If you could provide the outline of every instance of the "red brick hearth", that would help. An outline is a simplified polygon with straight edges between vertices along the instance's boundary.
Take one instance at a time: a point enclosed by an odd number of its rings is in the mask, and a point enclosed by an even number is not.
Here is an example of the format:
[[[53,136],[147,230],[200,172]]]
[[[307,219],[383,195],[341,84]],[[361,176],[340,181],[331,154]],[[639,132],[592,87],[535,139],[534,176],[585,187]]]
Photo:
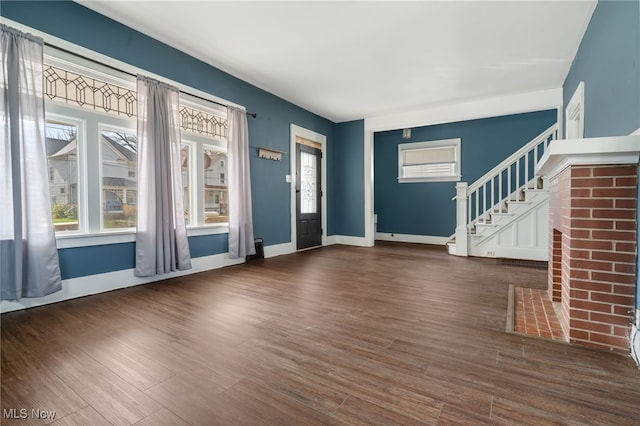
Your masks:
[[[554,141],[539,170],[548,179],[550,224],[549,231],[549,264],[548,293],[552,301],[560,304],[559,323],[570,342],[615,351],[628,353],[635,294],[636,219],[637,201],[638,152],[640,148],[640,139],[631,137]]]
[[[633,310],[635,287],[636,217],[637,195],[637,165],[599,166],[578,165],[569,167],[550,180],[550,253],[553,260],[549,269],[549,291],[553,301],[561,303],[560,323],[570,341],[627,352],[629,348],[630,314]]]

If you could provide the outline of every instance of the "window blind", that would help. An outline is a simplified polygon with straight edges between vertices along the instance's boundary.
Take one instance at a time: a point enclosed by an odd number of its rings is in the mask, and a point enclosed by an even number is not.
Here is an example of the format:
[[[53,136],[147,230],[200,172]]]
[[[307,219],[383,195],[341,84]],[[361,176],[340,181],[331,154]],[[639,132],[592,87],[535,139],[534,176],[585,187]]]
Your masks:
[[[412,149],[403,151],[402,177],[408,178],[431,177],[450,176],[455,175],[456,154],[454,146],[443,146],[443,147]]]

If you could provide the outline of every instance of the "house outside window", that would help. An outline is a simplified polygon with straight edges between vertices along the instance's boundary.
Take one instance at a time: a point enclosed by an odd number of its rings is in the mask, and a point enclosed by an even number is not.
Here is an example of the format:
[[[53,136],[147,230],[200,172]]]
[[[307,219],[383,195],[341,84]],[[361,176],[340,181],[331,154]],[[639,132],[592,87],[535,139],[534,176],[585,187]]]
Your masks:
[[[130,228],[136,226],[136,202],[128,203],[134,201],[137,188],[135,173],[137,165],[137,138],[133,131],[129,131],[110,129],[105,129],[100,132],[102,168],[101,173],[103,200],[103,228],[107,229],[118,228]]]
[[[460,181],[461,177],[461,139],[448,139],[446,140],[440,140],[401,144],[398,145],[398,183],[425,182],[450,181]]]
[[[51,195],[51,205],[54,227],[55,231],[73,231],[79,229],[78,210],[78,167],[77,148],[78,126],[74,123],[70,122],[47,120],[45,124],[45,145],[49,168],[49,187]]]
[[[228,186],[225,179],[227,171],[226,153],[219,148],[212,146],[204,146],[204,219],[205,223],[221,223],[228,222]]]
[[[182,142],[181,147],[181,171],[183,190],[184,213],[185,223],[188,226],[192,224],[192,204],[193,206],[191,189],[192,175],[191,155],[192,149],[192,144]]]

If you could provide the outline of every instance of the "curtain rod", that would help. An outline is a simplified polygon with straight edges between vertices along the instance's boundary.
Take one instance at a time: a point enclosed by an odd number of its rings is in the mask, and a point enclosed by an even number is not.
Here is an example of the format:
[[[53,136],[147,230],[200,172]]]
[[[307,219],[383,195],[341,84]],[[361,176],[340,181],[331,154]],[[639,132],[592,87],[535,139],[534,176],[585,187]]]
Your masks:
[[[136,74],[126,71],[116,67],[97,60],[77,53],[55,45],[45,42],[45,46],[55,49],[68,54],[76,56],[83,59],[105,67],[118,72],[126,74],[133,77],[138,78]],[[229,107],[229,105],[209,99],[181,90],[180,89],[180,93],[188,95],[197,99],[209,102],[225,107]],[[246,114],[256,119],[258,113],[246,111]]]

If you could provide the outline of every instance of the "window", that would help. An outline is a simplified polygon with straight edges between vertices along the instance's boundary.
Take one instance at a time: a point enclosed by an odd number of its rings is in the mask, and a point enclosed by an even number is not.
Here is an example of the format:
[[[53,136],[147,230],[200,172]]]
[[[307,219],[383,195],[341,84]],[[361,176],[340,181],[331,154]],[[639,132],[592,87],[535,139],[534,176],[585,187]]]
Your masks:
[[[137,165],[137,136],[131,131],[110,129],[100,131],[101,149],[101,172],[103,225],[103,229],[122,228],[131,228],[136,226],[136,198],[137,186],[135,178],[128,177],[134,175]]]
[[[203,147],[204,175],[204,223],[223,223],[228,222],[228,186],[225,179],[226,171],[226,152],[219,147],[207,145]]]
[[[191,213],[191,207],[192,203],[191,198],[190,183],[192,178],[190,173],[191,167],[191,159],[190,155],[191,149],[191,144],[181,143],[181,170],[183,189],[184,215],[186,225],[190,225],[192,216]]]
[[[47,120],[45,126],[46,151],[49,167],[49,186],[51,197],[51,205],[54,227],[55,231],[71,231],[79,229],[78,210],[78,164],[77,145],[78,129],[75,124],[62,121]]]
[[[460,168],[461,158],[461,139],[449,139],[445,140],[400,144],[398,146],[398,181],[401,183],[420,182],[439,181],[459,181],[461,178]]]
[[[193,227],[208,227],[225,226],[228,222],[228,182],[227,142],[226,137],[198,131],[198,129],[208,129],[226,132],[226,110],[217,109],[213,106],[193,103],[188,99],[181,99],[181,111],[183,107],[191,111],[201,110],[205,116],[193,116],[200,119],[207,116],[201,126],[193,124],[182,128],[182,172],[185,195],[184,200],[186,223]],[[224,127],[220,127],[219,123],[224,123]]]
[[[45,55],[44,80],[47,144],[47,150],[52,211],[56,234],[100,234],[109,231],[135,232],[137,201],[137,142],[136,127],[137,99],[135,78],[68,53],[46,48]],[[228,223],[228,205],[226,148],[227,123],[226,108],[182,93],[180,100],[179,122],[184,140],[181,146],[181,162],[184,202],[184,217],[188,226],[219,225]]]

